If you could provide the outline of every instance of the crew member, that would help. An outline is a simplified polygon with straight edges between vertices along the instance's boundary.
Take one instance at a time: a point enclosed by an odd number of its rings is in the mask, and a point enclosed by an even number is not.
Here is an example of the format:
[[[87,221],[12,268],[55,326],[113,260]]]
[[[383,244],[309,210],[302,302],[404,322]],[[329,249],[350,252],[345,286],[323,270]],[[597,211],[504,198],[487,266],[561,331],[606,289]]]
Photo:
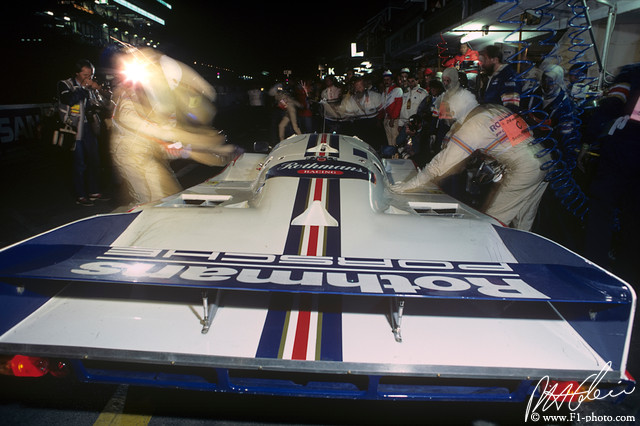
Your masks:
[[[403,145],[406,143],[408,136],[414,136],[416,131],[406,127],[411,117],[417,114],[418,108],[422,102],[428,95],[427,91],[418,85],[418,79],[415,75],[410,75],[407,80],[408,82],[408,90],[403,96],[403,102],[398,122],[398,127],[399,133],[396,141],[396,145]],[[412,146],[413,150],[413,154],[418,154],[420,147],[419,138],[414,138]]]
[[[399,117],[400,111],[402,107],[403,92],[401,88],[395,85],[393,81],[393,74],[388,70],[383,73],[383,79],[384,89],[382,94],[383,96],[383,124],[387,138],[388,145],[395,145],[398,134],[398,129],[396,121]]]
[[[481,68],[490,77],[484,90],[484,94],[480,96],[481,103],[488,104],[496,104],[505,106],[514,112],[520,112],[520,99],[522,91],[521,83],[516,79],[516,73],[510,65],[502,62],[503,58],[502,51],[498,46],[490,45],[478,55]]]
[[[128,78],[119,86],[115,94],[116,106],[114,111],[111,150],[114,163],[125,183],[133,203],[138,204],[157,200],[178,192],[182,189],[169,164],[170,159],[189,158],[210,166],[224,165],[230,160],[235,147],[224,144],[225,136],[211,126],[216,111],[212,102],[215,97],[215,89],[200,76],[184,64],[151,49],[133,51],[120,57],[123,67],[137,70],[137,79]]]
[[[455,121],[448,135],[449,141],[445,148],[439,153],[411,180],[393,185],[392,190],[398,192],[406,192],[418,189],[430,182],[436,183],[440,179],[455,172],[458,165],[477,150],[496,159],[504,166],[506,171],[495,193],[488,202],[486,213],[494,217],[503,223],[518,229],[529,230],[532,225],[540,199],[547,185],[544,181],[545,172],[539,168],[548,158],[538,158],[536,154],[538,150],[531,144],[533,137],[523,119],[501,105],[479,105],[472,93],[466,90],[460,90],[448,99],[450,110]]]
[[[640,169],[638,161],[640,157],[640,62],[622,67],[608,93],[601,101],[589,124],[585,137],[580,159],[584,158],[586,152],[600,145],[596,174],[589,189],[589,210],[586,223],[585,256],[605,268],[615,265],[620,276],[630,282],[638,282],[639,276],[637,264],[637,244],[640,239],[640,223],[637,219],[640,212]],[[617,260],[614,264],[609,255],[612,249],[615,214],[619,212],[621,227],[619,246],[615,250]]]
[[[530,97],[528,105],[529,110],[532,111],[529,115],[533,122],[540,123],[541,136],[548,136],[552,137],[561,145],[564,138],[573,132],[574,128],[574,105],[567,94],[564,84],[564,71],[562,67],[558,65],[549,65],[544,70],[540,82],[539,88],[532,93],[535,95]]]
[[[351,124],[352,134],[366,142],[376,150],[380,150],[384,142],[384,135],[379,126],[378,117],[382,108],[382,98],[381,94],[369,89],[367,83],[363,77],[359,76],[353,79],[352,92],[348,96],[344,98],[341,106],[344,116],[348,118]]]
[[[445,62],[444,66],[445,68],[454,67],[461,71],[466,75],[470,90],[475,90],[476,77],[477,77],[479,70],[479,55],[478,51],[472,49],[468,43],[461,43],[459,49],[460,53],[452,58]]]

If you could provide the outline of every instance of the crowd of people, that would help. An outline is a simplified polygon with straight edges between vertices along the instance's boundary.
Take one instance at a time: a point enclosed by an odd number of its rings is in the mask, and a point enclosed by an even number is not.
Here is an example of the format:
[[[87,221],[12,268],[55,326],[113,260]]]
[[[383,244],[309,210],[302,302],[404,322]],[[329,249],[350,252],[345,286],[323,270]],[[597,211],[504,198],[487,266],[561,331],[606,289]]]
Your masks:
[[[500,45],[491,45],[477,52],[463,43],[458,55],[441,62],[437,68],[403,68],[394,71],[386,69],[363,75],[351,74],[341,81],[329,75],[320,83],[306,81],[292,87],[278,86],[278,91],[285,92],[300,105],[309,105],[313,119],[309,121],[313,132],[333,132],[356,136],[367,142],[384,157],[411,158],[420,169],[412,181],[395,183],[391,189],[397,192],[416,191],[432,182],[511,227],[536,232],[590,257],[605,266],[633,252],[630,245],[640,234],[633,218],[640,210],[637,192],[633,190],[638,180],[638,166],[634,163],[635,155],[624,155],[638,149],[638,137],[631,134],[638,124],[639,77],[636,72],[640,65],[631,65],[622,69],[615,82],[605,86],[604,93],[592,90],[586,77],[588,64],[578,63],[564,69],[558,57],[547,58],[525,72],[506,62]],[[305,130],[288,127],[279,133],[277,141]],[[636,141],[634,146],[616,143],[620,137]],[[470,163],[477,172],[489,170],[486,175],[472,174]]]
[[[582,249],[604,266],[616,255],[611,252],[617,224],[623,219],[629,242],[639,235],[635,221],[626,219],[640,211],[637,192],[638,167],[634,161],[638,145],[640,64],[625,67],[604,94],[592,94],[582,80],[587,67],[578,63],[566,71],[557,61],[545,60],[525,77],[503,58],[501,47],[491,45],[478,52],[462,43],[460,54],[439,63],[437,67],[382,69],[364,76],[349,71],[343,79],[330,75],[321,80],[309,79],[274,84],[268,91],[249,90],[248,99],[252,108],[270,113],[272,143],[296,134],[324,132],[355,136],[370,144],[381,156],[412,159],[420,169],[411,181],[393,183],[391,190],[400,193],[419,190],[429,183],[434,183],[511,227],[540,233],[578,251]],[[146,84],[119,83],[117,90],[107,96],[92,79],[93,65],[87,61],[78,62],[73,78],[59,82],[60,116],[75,128],[74,179],[78,204],[89,205],[104,198],[95,177],[100,130],[92,127],[93,108],[99,106],[106,110],[110,136],[110,154],[119,176],[123,177],[134,202],[144,203],[181,190],[168,162],[175,158],[189,158],[207,164],[224,164],[234,148],[225,144],[224,136],[211,126],[215,111],[215,89],[190,68],[166,56],[150,52],[136,52],[148,62],[156,77]],[[570,190],[586,194],[578,207],[566,205],[566,193],[554,186],[554,173],[576,180]],[[589,109],[583,107],[588,96],[596,97],[602,106]],[[576,210],[588,211],[587,217],[576,215]],[[575,233],[588,236],[578,242]],[[572,229],[577,230],[571,236],[561,235]]]

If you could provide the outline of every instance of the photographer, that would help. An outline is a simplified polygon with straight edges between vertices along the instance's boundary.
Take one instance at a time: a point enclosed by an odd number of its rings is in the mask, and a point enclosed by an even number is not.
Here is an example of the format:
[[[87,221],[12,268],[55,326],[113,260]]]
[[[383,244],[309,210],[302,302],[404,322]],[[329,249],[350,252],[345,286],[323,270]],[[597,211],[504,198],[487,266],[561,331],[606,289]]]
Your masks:
[[[75,144],[70,148],[73,153],[73,182],[77,205],[91,206],[95,200],[103,200],[106,198],[100,193],[99,184],[99,173],[100,161],[98,141],[98,137],[101,121],[98,110],[104,103],[104,99],[99,91],[100,87],[93,79],[95,68],[91,62],[83,59],[76,63],[74,77],[59,81],[57,85],[60,118],[62,123],[71,127],[75,133]]]
[[[387,146],[383,148],[383,156],[387,157],[409,159],[413,159],[418,153],[420,146],[420,142],[422,127],[422,119],[418,114],[414,114],[409,118],[401,129],[397,138],[395,146]]]

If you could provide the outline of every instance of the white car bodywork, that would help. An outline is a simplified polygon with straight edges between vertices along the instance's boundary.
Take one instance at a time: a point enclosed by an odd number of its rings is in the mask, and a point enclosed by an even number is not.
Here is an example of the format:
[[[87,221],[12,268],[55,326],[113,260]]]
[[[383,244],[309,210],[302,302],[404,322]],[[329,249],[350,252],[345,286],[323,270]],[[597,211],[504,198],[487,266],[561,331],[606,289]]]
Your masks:
[[[173,196],[136,208],[130,213],[89,218],[2,250],[2,274],[8,283],[1,298],[12,303],[31,294],[36,303],[7,324],[0,335],[0,351],[62,356],[74,359],[266,371],[377,377],[367,391],[343,384],[336,396],[380,398],[396,393],[413,394],[418,390],[384,390],[384,377],[498,379],[521,380],[528,383],[546,375],[565,380],[578,380],[603,370],[611,383],[624,379],[635,300],[631,287],[562,247],[533,234],[512,230],[449,197],[434,186],[418,193],[394,194],[388,184],[409,178],[417,171],[410,161],[380,160],[367,144],[355,138],[328,134],[294,136],[282,142],[269,154],[243,154],[217,176]],[[13,261],[35,247],[43,250],[32,266]],[[321,390],[295,387],[285,392],[316,395]],[[43,297],[42,281],[57,284]],[[496,395],[496,399],[514,399],[513,390]],[[231,390],[235,385],[226,383],[215,390]]]

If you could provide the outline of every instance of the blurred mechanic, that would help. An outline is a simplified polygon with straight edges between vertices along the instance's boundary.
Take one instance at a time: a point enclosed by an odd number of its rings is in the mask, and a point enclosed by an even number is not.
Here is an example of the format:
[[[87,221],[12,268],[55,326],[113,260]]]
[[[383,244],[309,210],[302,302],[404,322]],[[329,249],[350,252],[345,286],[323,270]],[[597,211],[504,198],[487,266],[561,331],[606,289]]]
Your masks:
[[[465,90],[461,85],[459,79],[459,71],[455,68],[447,68],[442,73],[442,84],[445,90],[441,98],[437,99],[435,106],[438,110],[438,116],[447,132],[453,121],[452,113],[449,109],[450,104],[449,99],[459,92]]]
[[[446,176],[456,172],[458,166],[477,150],[496,159],[505,167],[505,171],[497,189],[488,202],[487,213],[507,225],[520,229],[527,230],[531,228],[540,199],[547,185],[543,180],[545,173],[539,168],[547,158],[536,158],[537,149],[529,143],[534,140],[523,119],[501,105],[479,105],[472,93],[466,90],[460,90],[448,98],[449,109],[455,122],[447,136],[449,140],[444,149],[439,153],[411,180],[393,185],[391,189],[396,192],[407,192],[419,189],[431,182],[436,182]]]
[[[232,145],[224,145],[225,137],[211,126],[216,111],[212,102],[215,98],[215,89],[189,67],[169,57],[151,49],[135,50],[121,56],[122,66],[128,70],[127,79],[118,87],[114,96],[116,104],[113,119],[113,130],[111,148],[114,164],[128,187],[128,191],[134,203],[146,203],[177,193],[182,189],[170,166],[170,159],[189,158],[210,166],[224,165],[228,162],[234,149]]]
[[[297,110],[303,106],[295,99],[295,95],[289,89],[280,85],[275,88],[275,91],[271,90],[269,94],[273,93],[277,106],[283,113],[282,117],[278,124],[278,135],[279,141],[281,141],[288,137],[287,131],[289,124],[292,128],[293,132],[297,135],[303,134],[298,125]]]

